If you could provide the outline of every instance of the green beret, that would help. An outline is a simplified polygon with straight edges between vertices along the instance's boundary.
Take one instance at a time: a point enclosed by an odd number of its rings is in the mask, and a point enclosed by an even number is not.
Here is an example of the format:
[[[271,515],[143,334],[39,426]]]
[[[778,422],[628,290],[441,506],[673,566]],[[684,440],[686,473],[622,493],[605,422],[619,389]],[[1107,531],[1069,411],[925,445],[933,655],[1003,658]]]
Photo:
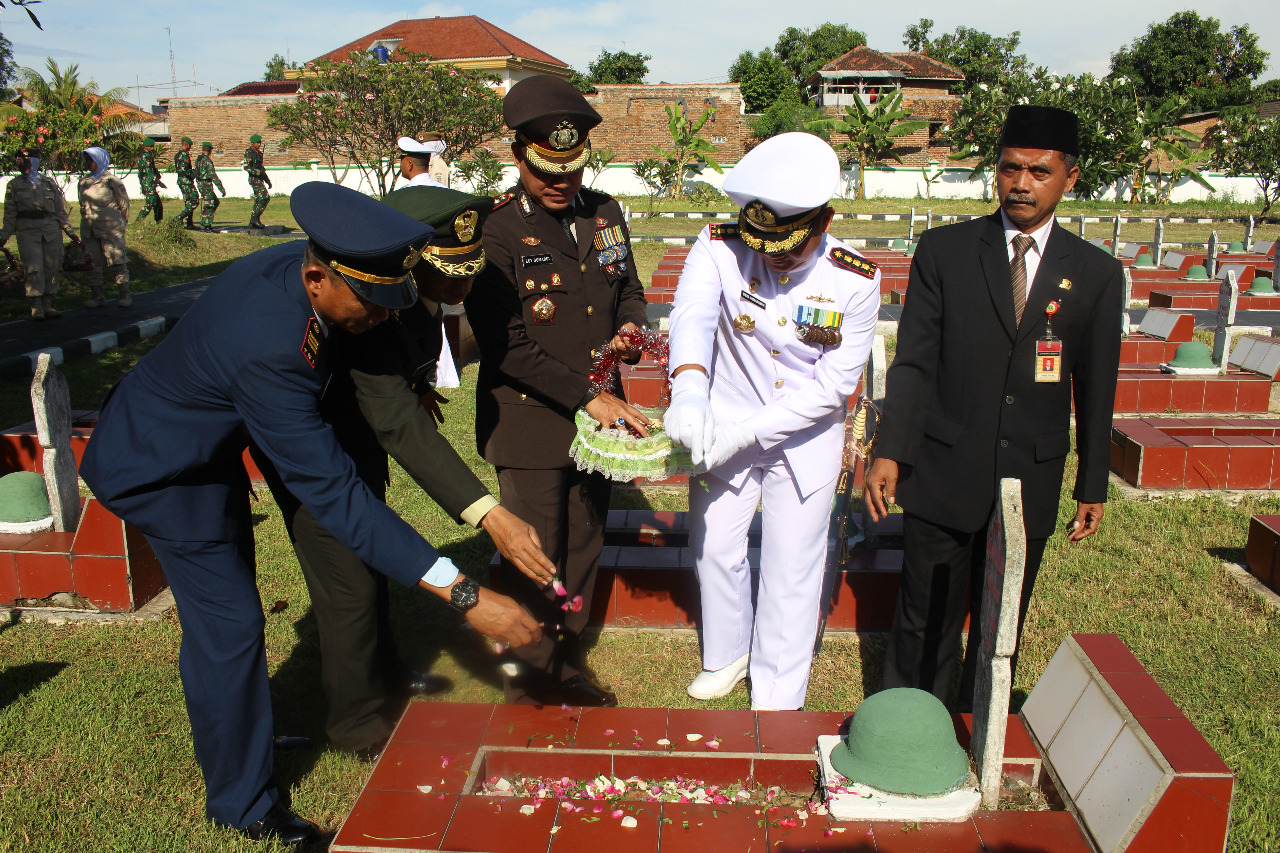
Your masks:
[[[206,141],[201,144],[201,148],[206,148],[212,150],[214,147],[211,142]]]
[[[258,134],[254,134],[250,136],[249,141],[252,143],[262,143],[262,137]]]
[[[156,145],[154,139],[150,138],[145,138],[142,143],[143,147],[148,148],[152,148]]]
[[[180,139],[182,143],[192,144],[193,140],[190,137],[184,136]]]

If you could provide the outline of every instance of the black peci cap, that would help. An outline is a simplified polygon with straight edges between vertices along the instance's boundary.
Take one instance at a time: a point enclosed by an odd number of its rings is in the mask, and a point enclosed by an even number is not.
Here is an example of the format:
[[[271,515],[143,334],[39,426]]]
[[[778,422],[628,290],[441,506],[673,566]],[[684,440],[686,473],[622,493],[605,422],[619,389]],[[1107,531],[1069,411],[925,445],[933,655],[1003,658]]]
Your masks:
[[[590,152],[588,133],[602,121],[601,116],[569,82],[561,78],[548,75],[537,75],[520,81],[513,86],[503,100],[503,115],[505,124],[516,132],[518,140],[526,146],[526,155],[530,163],[541,171],[553,174],[571,173],[584,167]]]
[[[1010,107],[1002,130],[999,143],[1001,147],[1054,150],[1079,157],[1079,121],[1074,113],[1060,108],[1029,105],[1015,105]]]
[[[306,234],[318,259],[340,274],[353,291],[370,302],[389,309],[403,309],[413,304],[417,297],[410,275],[434,231],[432,227],[361,193],[339,185],[318,181],[301,184],[291,193],[290,208],[299,225]]]

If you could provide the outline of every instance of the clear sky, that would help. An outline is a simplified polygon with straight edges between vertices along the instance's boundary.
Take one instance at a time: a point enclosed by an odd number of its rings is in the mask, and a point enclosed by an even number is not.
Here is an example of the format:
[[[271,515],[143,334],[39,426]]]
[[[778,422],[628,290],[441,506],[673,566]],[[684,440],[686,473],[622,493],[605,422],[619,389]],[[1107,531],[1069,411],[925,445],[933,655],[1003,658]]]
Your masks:
[[[901,51],[903,30],[923,16],[935,20],[935,35],[962,25],[1001,35],[1020,30],[1023,50],[1032,62],[1059,73],[1108,72],[1110,54],[1144,33],[1147,26],[1191,5],[1185,2],[1084,0],[1058,5],[922,0],[908,5],[837,2],[780,3],[776,0],[601,2],[512,2],[403,4],[388,0],[205,0],[47,0],[34,7],[45,28],[37,31],[22,11],[7,6],[0,14],[0,29],[12,43],[17,64],[43,70],[47,56],[61,64],[78,63],[82,78],[93,78],[101,88],[128,87],[127,98],[146,106],[173,92],[170,81],[176,77],[178,95],[212,95],[245,81],[261,79],[266,61],[277,52],[301,63],[402,18],[476,14],[583,71],[602,48],[651,54],[649,82],[722,81],[739,51],[770,46],[787,26],[815,27],[829,20],[865,31],[871,48]],[[1205,0],[1193,6],[1201,15],[1219,18],[1224,29],[1246,22],[1272,57],[1262,80],[1280,76],[1280,2]]]

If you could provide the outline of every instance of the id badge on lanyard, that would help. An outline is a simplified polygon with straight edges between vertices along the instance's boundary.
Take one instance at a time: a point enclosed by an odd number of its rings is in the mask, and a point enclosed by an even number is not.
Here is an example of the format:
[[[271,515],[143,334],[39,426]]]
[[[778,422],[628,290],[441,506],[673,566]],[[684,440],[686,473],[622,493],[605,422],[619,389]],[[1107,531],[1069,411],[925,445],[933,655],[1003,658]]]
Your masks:
[[[1057,312],[1060,307],[1058,301],[1053,301],[1044,309],[1049,320],[1045,334],[1036,342],[1035,383],[1055,383],[1061,381],[1062,359],[1062,341],[1053,334],[1051,323],[1052,316]]]

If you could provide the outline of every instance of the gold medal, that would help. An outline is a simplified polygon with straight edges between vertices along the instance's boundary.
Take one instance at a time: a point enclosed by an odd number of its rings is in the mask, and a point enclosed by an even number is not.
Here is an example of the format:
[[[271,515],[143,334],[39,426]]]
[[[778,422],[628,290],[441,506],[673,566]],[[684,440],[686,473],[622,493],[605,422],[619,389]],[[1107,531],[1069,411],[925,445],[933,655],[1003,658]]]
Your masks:
[[[544,323],[548,323],[552,321],[556,312],[556,306],[548,297],[542,297],[532,306],[532,312],[537,322]]]
[[[749,315],[744,313],[737,316],[733,322],[736,330],[743,333],[751,333],[755,328],[755,319]]]

